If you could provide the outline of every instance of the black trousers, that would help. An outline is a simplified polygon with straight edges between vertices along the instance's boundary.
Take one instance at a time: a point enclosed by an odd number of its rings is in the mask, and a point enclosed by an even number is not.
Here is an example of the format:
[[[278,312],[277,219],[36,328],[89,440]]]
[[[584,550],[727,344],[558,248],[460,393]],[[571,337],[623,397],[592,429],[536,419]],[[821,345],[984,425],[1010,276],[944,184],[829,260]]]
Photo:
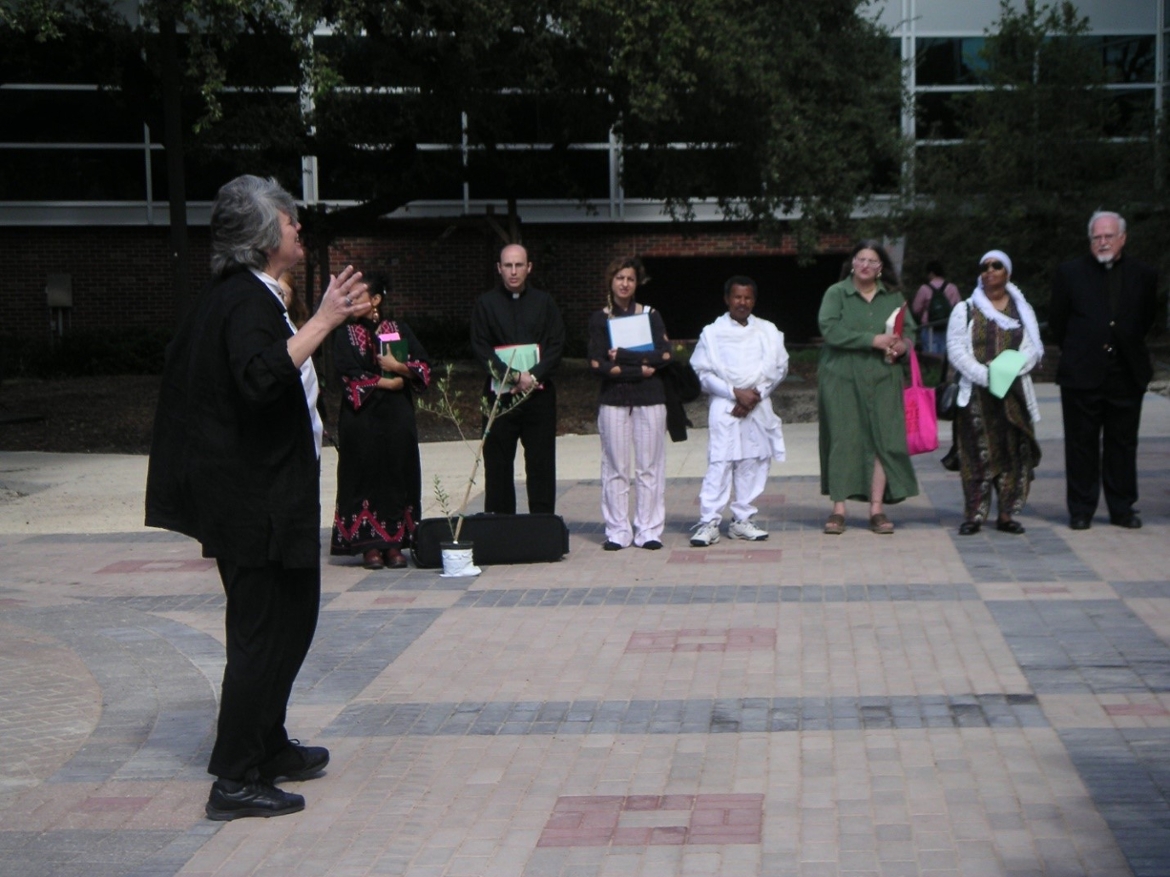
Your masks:
[[[1136,459],[1143,393],[1129,388],[1119,388],[1116,382],[1110,382],[1104,387],[1092,390],[1061,388],[1061,396],[1065,442],[1065,461],[1068,511],[1071,517],[1091,517],[1096,511],[1102,486],[1110,518],[1117,518],[1129,515],[1138,498]]]
[[[320,569],[286,569],[276,562],[257,568],[240,566],[219,559],[218,566],[227,599],[226,618],[226,665],[223,677],[217,735],[207,772],[219,777],[240,781],[255,778],[255,769],[287,747],[289,740],[285,727],[286,710],[292,687],[310,646],[318,618],[321,588]]]
[[[544,388],[534,392],[514,410],[497,419],[484,444],[485,511],[490,513],[516,514],[514,469],[517,441],[523,445],[527,488],[528,508],[529,513],[553,513],[555,509],[556,483],[556,400],[555,389],[551,382],[545,382]]]

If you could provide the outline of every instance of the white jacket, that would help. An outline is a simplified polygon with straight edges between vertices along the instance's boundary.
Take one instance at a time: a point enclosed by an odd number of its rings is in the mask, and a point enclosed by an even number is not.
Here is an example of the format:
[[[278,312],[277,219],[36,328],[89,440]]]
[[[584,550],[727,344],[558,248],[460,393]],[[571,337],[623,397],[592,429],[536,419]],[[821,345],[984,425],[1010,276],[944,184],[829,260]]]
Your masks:
[[[968,406],[973,384],[985,387],[989,385],[989,366],[979,362],[974,355],[971,329],[973,322],[969,316],[971,306],[970,301],[963,301],[953,309],[949,319],[947,331],[947,354],[950,365],[960,374],[958,404],[962,408]],[[1027,357],[1018,379],[1022,386],[1029,415],[1033,423],[1040,422],[1040,414],[1032,381],[1029,374],[1041,360],[1044,350],[1038,349],[1025,330],[1019,351]],[[1030,317],[1035,320],[1030,304],[1017,300],[1017,307],[1026,308]]]

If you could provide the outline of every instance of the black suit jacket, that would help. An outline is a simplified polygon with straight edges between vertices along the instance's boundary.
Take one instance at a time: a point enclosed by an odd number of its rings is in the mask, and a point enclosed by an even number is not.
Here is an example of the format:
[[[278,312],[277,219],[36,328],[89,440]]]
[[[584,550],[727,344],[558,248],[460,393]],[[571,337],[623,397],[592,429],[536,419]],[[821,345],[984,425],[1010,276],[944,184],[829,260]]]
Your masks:
[[[1125,362],[1134,381],[1134,392],[1143,392],[1152,376],[1150,357],[1145,341],[1154,324],[1157,308],[1157,274],[1152,268],[1125,255],[1108,270],[1089,254],[1060,265],[1056,272],[1050,306],[1049,323],[1054,339],[1062,350],[1056,378],[1057,384],[1072,389],[1096,389],[1103,386],[1116,356]],[[1107,280],[1109,271],[1120,272],[1121,282],[1117,307],[1113,308],[1109,298]]]
[[[291,568],[318,568],[320,563],[319,463],[300,372],[287,353],[287,339],[292,336],[282,305],[264,283],[249,271],[241,271],[222,280],[204,294],[169,346],[153,433],[146,492],[146,525],[178,531],[201,541],[204,555],[247,566],[261,566],[274,559]]]

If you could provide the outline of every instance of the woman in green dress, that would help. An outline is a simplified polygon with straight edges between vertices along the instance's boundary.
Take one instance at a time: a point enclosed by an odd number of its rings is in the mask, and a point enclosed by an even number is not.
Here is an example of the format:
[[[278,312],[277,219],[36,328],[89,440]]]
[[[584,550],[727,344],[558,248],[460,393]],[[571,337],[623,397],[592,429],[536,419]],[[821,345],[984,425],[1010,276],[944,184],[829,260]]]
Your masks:
[[[905,304],[892,262],[882,246],[865,240],[854,247],[846,276],[826,290],[817,319],[824,342],[818,368],[819,442],[822,493],[834,503],[823,532],[837,536],[845,530],[846,499],[869,502],[868,526],[875,534],[892,534],[895,528],[884,512],[884,506],[918,494],[918,486],[907,449],[903,407],[903,358],[914,340],[915,323],[906,308],[902,335],[891,332],[891,319]]]

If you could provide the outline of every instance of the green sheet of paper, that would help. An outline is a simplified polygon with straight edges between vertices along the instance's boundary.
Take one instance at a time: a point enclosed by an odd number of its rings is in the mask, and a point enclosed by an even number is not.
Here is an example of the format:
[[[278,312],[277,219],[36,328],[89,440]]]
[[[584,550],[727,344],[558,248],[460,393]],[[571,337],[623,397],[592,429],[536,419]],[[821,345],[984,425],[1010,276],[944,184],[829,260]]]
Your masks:
[[[1001,352],[989,365],[989,390],[995,396],[1001,399],[1005,397],[1015,379],[1020,373],[1026,361],[1026,357],[1020,351],[1008,349]]]

